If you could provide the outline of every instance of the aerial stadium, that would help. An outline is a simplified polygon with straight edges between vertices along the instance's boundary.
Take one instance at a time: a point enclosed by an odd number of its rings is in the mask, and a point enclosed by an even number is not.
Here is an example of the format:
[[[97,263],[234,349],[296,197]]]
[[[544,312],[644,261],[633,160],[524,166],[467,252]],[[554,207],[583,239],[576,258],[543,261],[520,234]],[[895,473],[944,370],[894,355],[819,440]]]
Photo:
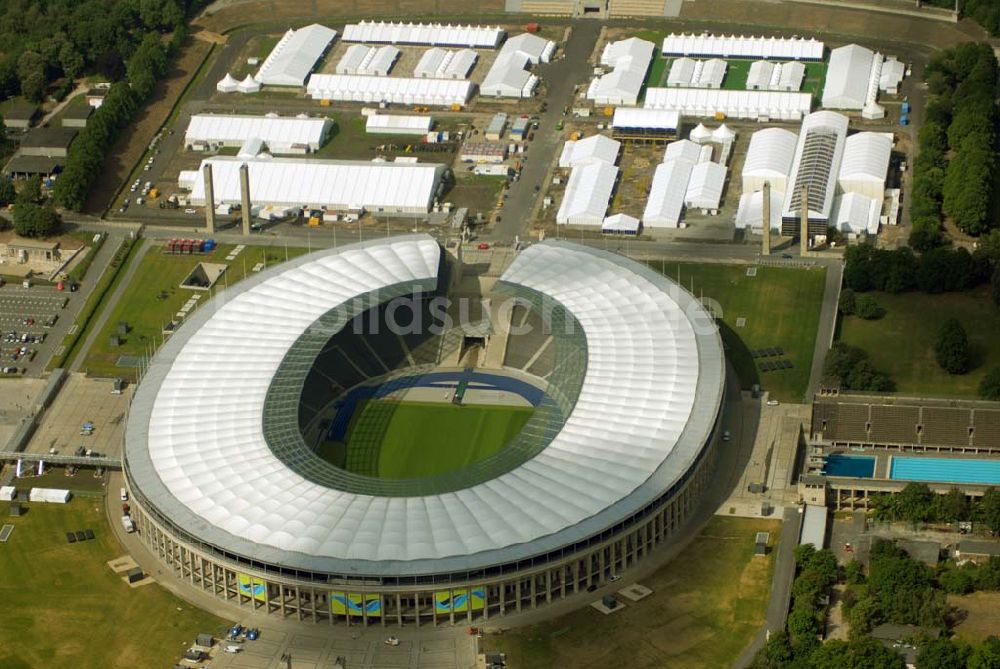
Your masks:
[[[660,273],[615,254],[565,242],[546,241],[526,248],[495,273],[425,235],[407,235],[320,251],[271,268],[216,296],[183,324],[151,360],[131,403],[125,437],[125,472],[140,539],[162,562],[191,584],[223,600],[286,618],[326,624],[436,625],[481,622],[537,608],[601,585],[670,542],[691,515],[712,474],[726,381],[722,345],[712,318],[695,298]]]

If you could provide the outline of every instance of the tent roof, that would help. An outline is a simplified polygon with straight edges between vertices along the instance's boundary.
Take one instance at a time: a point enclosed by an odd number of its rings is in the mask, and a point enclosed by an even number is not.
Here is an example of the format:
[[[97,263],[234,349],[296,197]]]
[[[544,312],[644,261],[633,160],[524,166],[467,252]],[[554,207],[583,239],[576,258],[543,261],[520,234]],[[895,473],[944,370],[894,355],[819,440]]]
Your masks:
[[[356,42],[402,44],[422,44],[446,46],[461,46],[477,48],[496,48],[506,35],[506,31],[499,27],[481,26],[466,26],[447,24],[434,24],[375,21],[363,21],[356,24],[345,25],[343,40],[347,42]]]
[[[675,130],[679,127],[680,117],[678,113],[674,111],[627,107],[617,107],[612,118],[612,128],[635,128]]]
[[[289,86],[302,86],[310,72],[337,34],[334,30],[318,24],[313,24],[297,30],[289,30],[282,38],[263,62],[255,78],[264,85]]]
[[[676,227],[679,222],[690,177],[694,165],[690,161],[681,159],[668,161],[657,165],[642,219],[646,227]]]
[[[840,180],[865,180],[875,182],[884,182],[887,174],[890,161],[893,141],[892,133],[866,132],[860,132],[847,137],[838,178]]]
[[[796,134],[781,128],[766,128],[752,134],[742,170],[742,176],[771,177],[787,178],[793,162],[798,138]]]
[[[724,187],[727,170],[725,166],[711,161],[705,161],[694,166],[691,172],[684,199],[687,206],[695,208],[712,209],[718,209]]]
[[[663,41],[662,51],[665,56],[675,55],[714,56],[728,58],[732,57],[804,60],[822,60],[824,51],[824,43],[811,38],[778,38],[772,37],[678,34],[671,33]]]
[[[831,109],[860,109],[864,106],[868,93],[869,80],[875,56],[874,52],[855,43],[831,50],[822,99],[822,106]]]
[[[603,135],[597,134],[577,141],[570,140],[565,143],[559,161],[559,166],[564,168],[587,164],[593,162],[602,162],[613,165],[617,163],[621,143]]]
[[[331,123],[327,118],[276,117],[220,114],[196,114],[191,117],[185,136],[185,142],[208,141],[242,142],[250,138],[257,137],[269,144],[306,144],[314,146],[320,144]]]
[[[557,213],[557,222],[564,223],[575,217],[587,217],[603,221],[618,175],[618,167],[602,161],[593,161],[573,168],[568,181],[562,202]]]
[[[640,221],[636,218],[623,213],[618,213],[605,218],[602,225],[602,231],[609,232],[629,232],[634,233],[638,232],[640,225]]]

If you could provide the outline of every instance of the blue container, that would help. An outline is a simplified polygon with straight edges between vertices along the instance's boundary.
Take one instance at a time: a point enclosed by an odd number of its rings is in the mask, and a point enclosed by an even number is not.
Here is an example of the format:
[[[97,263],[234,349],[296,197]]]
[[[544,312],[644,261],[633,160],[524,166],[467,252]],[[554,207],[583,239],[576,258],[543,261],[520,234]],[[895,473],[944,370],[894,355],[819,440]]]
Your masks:
[[[216,246],[216,243],[214,239],[208,239],[204,241],[203,248],[205,252],[210,252],[214,250]]]
[[[902,104],[901,109],[903,114],[907,114],[910,110],[910,106],[908,102],[904,101]]]

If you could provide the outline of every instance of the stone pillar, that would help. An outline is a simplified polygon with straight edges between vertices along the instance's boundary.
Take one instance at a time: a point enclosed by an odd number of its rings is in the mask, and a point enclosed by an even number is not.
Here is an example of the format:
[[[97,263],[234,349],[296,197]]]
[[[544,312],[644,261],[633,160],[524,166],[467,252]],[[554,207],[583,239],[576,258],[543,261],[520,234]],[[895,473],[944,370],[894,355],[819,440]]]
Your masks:
[[[767,257],[770,253],[770,219],[771,215],[770,206],[770,183],[765,181],[763,187],[762,220],[763,225],[762,232],[762,255]]]
[[[251,206],[249,176],[249,170],[247,164],[243,163],[240,167],[241,210],[242,224],[242,234],[249,237],[251,230]]]
[[[205,208],[206,230],[208,235],[215,235],[215,211],[214,188],[212,169],[212,165],[207,162],[204,165],[203,172],[205,199]]]
[[[808,251],[808,217],[809,213],[808,198],[808,185],[803,185],[801,189],[800,218],[801,225],[800,234],[800,256],[805,257]]]

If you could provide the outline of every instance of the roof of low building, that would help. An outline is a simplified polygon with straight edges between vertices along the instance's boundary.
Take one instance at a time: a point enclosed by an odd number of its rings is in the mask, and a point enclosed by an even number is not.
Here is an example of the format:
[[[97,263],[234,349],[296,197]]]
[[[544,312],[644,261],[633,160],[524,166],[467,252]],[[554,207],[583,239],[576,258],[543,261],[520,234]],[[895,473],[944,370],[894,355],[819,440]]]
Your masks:
[[[62,165],[62,161],[58,158],[43,156],[14,155],[8,162],[4,168],[4,172],[8,174],[51,174],[57,171]]]
[[[11,120],[29,120],[33,118],[37,110],[37,106],[26,102],[14,102],[3,114],[3,118]]]
[[[42,127],[29,130],[25,135],[21,141],[21,147],[68,148],[78,133],[78,129],[73,128],[51,127]]]

